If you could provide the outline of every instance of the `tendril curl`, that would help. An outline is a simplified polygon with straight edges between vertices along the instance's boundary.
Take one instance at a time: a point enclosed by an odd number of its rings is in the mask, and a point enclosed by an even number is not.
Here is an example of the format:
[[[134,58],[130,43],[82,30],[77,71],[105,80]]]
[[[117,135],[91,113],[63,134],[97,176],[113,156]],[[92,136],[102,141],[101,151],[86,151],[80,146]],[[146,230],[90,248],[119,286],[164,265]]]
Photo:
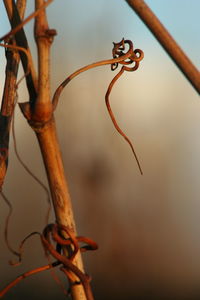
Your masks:
[[[142,169],[132,143],[130,140],[121,129],[118,124],[115,118],[110,105],[109,100],[109,96],[113,87],[115,83],[123,73],[125,71],[134,71],[138,69],[140,61],[144,58],[144,54],[142,50],[138,49],[134,50],[132,41],[122,39],[119,43],[115,43],[112,51],[113,57],[112,59],[104,60],[90,64],[86,66],[79,69],[66,78],[58,87],[55,92],[52,99],[52,105],[54,110],[56,109],[60,96],[63,90],[70,81],[78,75],[90,69],[100,66],[107,65],[111,64],[111,70],[113,71],[117,69],[118,65],[122,65],[121,69],[117,74],[112,80],[108,87],[105,97],[106,104],[108,112],[113,123],[116,129],[120,134],[128,143],[132,151],[137,163],[140,173],[143,174]],[[128,47],[127,52],[126,49],[127,45]]]
[[[19,263],[11,263],[16,266],[21,262],[24,244],[31,236],[35,235],[39,235],[47,257],[49,261],[50,256],[54,258],[55,261],[46,265],[36,268],[27,272],[19,276],[7,285],[4,289],[0,291],[0,298],[4,296],[9,290],[22,280],[30,276],[43,271],[51,269],[61,264],[60,270],[67,276],[70,286],[77,284],[82,284],[85,294],[87,300],[94,300],[91,289],[90,285],[91,277],[80,270],[73,262],[75,258],[78,251],[84,252],[88,250],[94,250],[98,249],[98,245],[92,240],[86,237],[80,236],[76,237],[73,231],[67,227],[63,225],[53,224],[48,224],[43,230],[42,234],[38,232],[34,232],[28,235],[20,244],[18,256],[19,256]],[[67,238],[64,238],[61,232],[64,233]],[[80,247],[79,243],[85,244]],[[75,279],[74,274],[78,280]],[[67,250],[67,255],[66,252],[66,248]]]
[[[117,68],[120,63],[122,66],[120,70],[115,76],[110,83],[107,90],[105,97],[106,106],[109,114],[114,126],[121,136],[126,140],[130,147],[134,156],[140,172],[142,176],[143,172],[140,163],[134,148],[133,144],[127,136],[121,129],[118,124],[116,120],[113,112],[110,105],[109,97],[112,89],[117,80],[119,79],[124,72],[125,71],[135,71],[138,69],[140,61],[144,58],[144,54],[142,50],[138,49],[133,50],[133,45],[132,41],[122,39],[122,41],[118,43],[113,43],[114,45],[112,53],[113,55],[113,59],[119,58],[123,58],[124,56],[124,52],[126,45],[127,44],[129,48],[127,52],[131,55],[130,56],[118,62],[115,62],[111,64],[111,70],[113,71]],[[127,66],[130,65],[133,64],[132,66]]]
[[[82,284],[84,289],[87,300],[93,300],[93,297],[90,285],[91,278],[86,274],[83,273],[78,267],[73,264],[73,261],[78,251],[84,252],[88,250],[96,250],[98,247],[96,243],[90,239],[85,237],[80,236],[76,237],[73,231],[67,227],[63,225],[53,224],[48,224],[45,228],[41,236],[41,240],[45,250],[46,255],[52,255],[56,260],[62,264],[62,266],[60,269],[67,277],[71,285],[76,284]],[[62,230],[68,237],[67,239],[63,238],[60,233]],[[66,249],[67,246],[68,252],[68,256],[64,253],[62,253],[63,249]],[[80,281],[81,282],[74,281],[73,273]],[[85,245],[81,247],[77,244],[80,242],[84,243]],[[57,244],[57,248],[54,247],[52,240]]]

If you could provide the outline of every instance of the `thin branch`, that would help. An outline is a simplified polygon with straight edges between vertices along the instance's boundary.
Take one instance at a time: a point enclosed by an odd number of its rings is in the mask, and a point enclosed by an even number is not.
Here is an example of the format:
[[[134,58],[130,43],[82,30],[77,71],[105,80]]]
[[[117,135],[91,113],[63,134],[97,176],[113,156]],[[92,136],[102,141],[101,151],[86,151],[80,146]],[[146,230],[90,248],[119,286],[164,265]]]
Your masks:
[[[57,261],[51,264],[48,264],[41,267],[36,268],[32,270],[26,272],[19,276],[7,285],[4,289],[0,291],[0,298],[4,296],[8,291],[22,280],[30,276],[38,273],[47,270],[51,269],[61,264],[62,263]]]
[[[51,211],[51,207],[50,194],[48,189],[44,183],[35,175],[23,160],[20,155],[18,149],[17,145],[17,141],[15,131],[14,120],[15,122],[15,114],[13,114],[12,126],[13,144],[15,153],[18,160],[27,173],[41,186],[46,194],[47,198],[47,202],[48,206],[46,215],[45,220],[45,224],[48,224],[49,216]]]
[[[7,247],[11,253],[15,255],[19,258],[20,258],[20,253],[14,250],[10,243],[8,238],[8,234],[9,224],[13,209],[12,205],[3,192],[2,190],[0,193],[4,201],[7,205],[9,209],[9,211],[5,221],[4,236],[5,242],[7,246]]]
[[[18,70],[20,58],[19,53],[16,51],[9,51],[7,46],[6,55],[7,62],[6,71],[6,75],[2,100],[1,113],[5,116],[12,116],[12,115],[14,108],[16,94],[15,87],[16,86]],[[25,12],[26,6],[26,0],[18,0],[16,3],[17,10],[20,17],[23,20]],[[11,0],[5,0],[4,3],[7,9],[7,13],[11,16],[12,16],[12,4]],[[14,38],[10,40],[11,45],[16,46],[15,40]]]
[[[22,47],[10,44],[1,44],[0,42],[0,47],[4,47],[4,48],[8,49],[8,48],[13,50],[13,51],[15,50],[23,52],[26,55],[27,59],[27,69],[25,71],[25,76],[27,76],[30,71],[30,64],[31,66],[30,61],[31,61],[30,52],[26,49]]]
[[[130,6],[138,15],[146,25],[169,55],[178,67],[183,73],[190,82],[199,94],[200,92],[200,73],[183,51],[159,20],[143,0],[125,0]]]
[[[135,159],[141,175],[143,175],[143,173],[141,165],[135,150],[132,142],[122,130],[119,126],[116,120],[113,112],[111,108],[109,100],[109,96],[113,87],[113,86],[118,79],[123,73],[124,71],[123,66],[122,68],[116,75],[112,80],[111,83],[110,83],[105,96],[105,100],[108,112],[112,121],[114,126],[121,136],[126,140],[129,145],[131,149]]]
[[[32,58],[27,39],[23,28],[19,28],[21,29],[17,33],[16,31],[14,38],[16,42],[17,46],[24,48],[30,53],[29,56],[30,57],[29,62],[28,62],[27,57],[23,52],[20,52],[20,57],[25,74],[26,72],[28,63],[30,67],[30,72],[26,78],[27,89],[28,89],[30,99],[31,103],[36,99],[37,95],[37,77]],[[12,29],[16,30],[15,29],[17,26],[22,24],[22,19],[19,13],[18,8],[14,0],[4,0],[4,3],[8,16]],[[8,34],[1,38],[2,41],[5,37],[5,36],[9,37],[13,36],[13,31],[11,30]]]
[[[10,126],[12,115],[13,113],[16,94],[16,86],[17,78],[19,63],[19,56],[18,51],[10,51],[7,46],[6,53],[6,60],[5,81],[3,94],[1,106],[0,119],[0,147],[1,151],[0,160],[0,188],[2,187],[4,179],[6,174],[8,163],[8,150],[9,146]],[[25,0],[18,0],[16,5],[19,10],[19,14],[22,19],[25,11]],[[4,0],[8,9],[11,13],[11,2]],[[10,42],[12,45],[8,47],[16,46],[13,38]]]
[[[49,0],[43,4],[40,8],[36,10],[31,14],[23,21],[13,29],[6,34],[0,38],[0,41],[6,40],[12,36],[13,36],[23,28],[24,26],[25,25],[38,15],[40,14],[41,10],[43,10],[54,0]]]

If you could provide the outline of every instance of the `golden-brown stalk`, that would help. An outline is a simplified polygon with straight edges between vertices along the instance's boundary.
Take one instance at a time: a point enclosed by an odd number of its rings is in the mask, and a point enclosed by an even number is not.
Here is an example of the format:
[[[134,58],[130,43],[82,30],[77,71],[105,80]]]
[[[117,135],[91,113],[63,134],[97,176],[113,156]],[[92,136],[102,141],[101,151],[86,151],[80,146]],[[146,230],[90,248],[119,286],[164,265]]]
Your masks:
[[[53,118],[40,130],[35,128],[36,133],[39,143],[48,178],[50,188],[56,217],[56,223],[64,225],[68,227],[76,233],[75,225],[69,191],[64,172],[63,164],[59,147],[56,131],[55,122]],[[81,300],[86,299],[84,291],[81,285],[73,285],[72,290],[73,300]],[[79,269],[83,271],[83,267],[81,258],[79,252],[73,262]],[[74,276],[74,282],[76,279]]]
[[[30,124],[35,131],[38,139],[45,166],[51,192],[57,223],[69,227],[76,234],[75,224],[72,209],[71,201],[66,180],[56,132],[56,128],[53,113],[52,104],[50,98],[50,77],[49,58],[50,48],[53,38],[56,33],[55,30],[49,29],[47,20],[45,10],[42,10],[35,19],[35,39],[37,44],[38,54],[38,96],[32,109],[28,104],[21,105],[22,110],[27,118]],[[74,300],[85,300],[86,298],[82,285],[72,285],[72,296]],[[78,253],[73,263],[81,270],[83,271],[83,267],[80,253]],[[36,0],[36,10],[40,8],[44,4],[44,0]],[[76,282],[76,278],[74,275],[74,279]]]

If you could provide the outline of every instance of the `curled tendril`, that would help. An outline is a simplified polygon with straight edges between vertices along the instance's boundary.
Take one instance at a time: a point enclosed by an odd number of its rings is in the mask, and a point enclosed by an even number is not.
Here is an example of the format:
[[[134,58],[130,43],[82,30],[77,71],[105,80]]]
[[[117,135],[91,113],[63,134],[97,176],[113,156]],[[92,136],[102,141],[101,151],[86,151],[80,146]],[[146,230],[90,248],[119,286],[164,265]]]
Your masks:
[[[105,96],[105,100],[108,112],[110,116],[114,126],[119,133],[128,143],[131,148],[133,154],[137,163],[140,173],[143,174],[141,166],[138,158],[135,151],[133,144],[127,136],[121,129],[118,124],[116,120],[113,112],[110,105],[109,98],[112,89],[117,80],[120,78],[124,71],[133,71],[137,70],[139,66],[139,62],[143,59],[144,55],[143,51],[139,49],[137,49],[133,50],[133,45],[132,41],[122,39],[122,41],[118,43],[114,43],[114,46],[112,51],[113,57],[113,59],[119,58],[123,58],[124,56],[124,52],[127,43],[129,48],[127,52],[128,54],[129,52],[129,57],[122,60],[116,63],[111,64],[111,70],[113,70],[117,69],[118,65],[121,64],[122,66],[120,70],[115,76],[112,80],[109,85]],[[132,65],[133,63],[133,66],[129,66],[127,65]]]
[[[82,252],[88,250],[96,250],[98,247],[96,243],[89,238],[81,237],[76,237],[73,231],[64,225],[50,224],[45,227],[45,228],[41,236],[41,240],[43,244],[46,254],[49,255],[49,254],[62,264],[61,270],[65,273],[69,280],[70,284],[77,284],[77,281],[74,281],[74,277],[73,274],[78,278],[83,286],[87,300],[93,300],[93,297],[90,285],[90,281],[91,279],[88,275],[83,273],[77,266],[72,263],[79,249]],[[68,238],[65,239],[59,232],[64,231]],[[68,257],[65,252],[62,255],[62,250],[67,248],[68,252]],[[78,242],[82,242],[86,244],[85,246],[79,247]],[[57,245],[57,250],[51,241],[51,238]]]
[[[123,40],[118,43],[113,43],[114,45],[112,52],[113,56],[113,59],[123,57],[125,53],[124,52],[127,44],[129,48],[127,51],[127,54],[128,52],[130,56],[126,59],[124,59],[116,63],[111,64],[111,70],[116,70],[119,64],[124,65],[124,70],[129,71],[135,71],[139,66],[139,62],[143,59],[144,55],[143,51],[139,49],[137,49],[133,50],[133,43],[131,42],[133,41],[121,39]],[[126,65],[130,65],[131,64],[134,63],[134,66],[130,67],[126,67]],[[138,55],[139,53],[139,57]]]
[[[84,289],[87,300],[94,300],[91,289],[90,285],[91,277],[81,271],[73,262],[74,259],[79,250],[82,252],[89,250],[96,250],[98,247],[96,243],[89,238],[80,236],[76,237],[73,231],[66,226],[62,225],[54,224],[48,224],[43,230],[42,234],[38,232],[34,232],[28,235],[20,244],[18,256],[19,256],[19,263],[11,263],[16,266],[21,262],[24,244],[30,237],[36,234],[40,236],[42,244],[48,259],[50,255],[57,260],[53,262],[41,267],[39,267],[24,273],[8,284],[4,289],[0,291],[0,297],[4,296],[8,291],[20,281],[34,274],[47,270],[51,269],[59,265],[61,265],[60,269],[67,277],[69,281],[70,285],[82,284]],[[65,239],[61,233],[61,232],[67,237]],[[79,246],[79,243],[83,243],[83,246]],[[67,255],[64,249],[67,249]]]
[[[115,65],[119,63],[125,65],[130,64],[129,59],[131,62],[139,62],[144,56],[142,50],[137,49],[133,51],[133,45],[131,41],[129,40],[124,40],[124,39],[119,43],[114,43],[113,54],[113,58],[111,59],[99,61],[88,65],[81,68],[76,71],[70,75],[59,85],[54,94],[53,97],[52,102],[54,110],[55,109],[58,103],[61,93],[67,84],[74,78],[78,75],[88,70],[99,66],[108,65],[110,64],[112,68],[116,69]],[[129,44],[129,48],[126,53],[122,52],[125,50],[125,44]],[[141,57],[137,57],[137,52],[138,54],[140,50]]]
[[[144,55],[143,51],[139,49],[134,50],[132,41],[122,39],[122,41],[118,43],[114,43],[113,42],[114,46],[112,51],[113,57],[112,59],[100,61],[86,66],[76,71],[66,78],[58,87],[55,92],[53,96],[52,103],[53,109],[55,110],[59,100],[61,93],[67,84],[74,78],[78,75],[88,70],[96,67],[110,64],[113,71],[117,68],[119,64],[122,65],[120,70],[110,83],[106,93],[105,98],[107,109],[111,119],[116,129],[124,138],[130,146],[137,163],[139,169],[141,174],[143,174],[142,169],[132,143],[128,137],[124,133],[118,125],[111,108],[109,101],[109,96],[111,92],[112,88],[115,83],[123,73],[125,71],[134,71],[138,69],[140,61],[143,59]],[[126,45],[128,46],[128,50],[126,52]]]

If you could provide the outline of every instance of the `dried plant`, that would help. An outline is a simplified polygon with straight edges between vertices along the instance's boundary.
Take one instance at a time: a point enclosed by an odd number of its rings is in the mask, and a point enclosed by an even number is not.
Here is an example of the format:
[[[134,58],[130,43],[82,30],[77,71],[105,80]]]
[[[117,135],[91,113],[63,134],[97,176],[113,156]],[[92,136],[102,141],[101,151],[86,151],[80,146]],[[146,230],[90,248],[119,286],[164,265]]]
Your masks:
[[[90,284],[91,278],[85,273],[81,257],[81,253],[87,250],[96,250],[98,247],[96,243],[87,237],[77,236],[70,197],[66,180],[56,132],[54,113],[57,107],[61,93],[68,83],[78,75],[90,69],[101,66],[110,65],[113,72],[118,66],[122,66],[110,83],[105,96],[107,110],[115,128],[130,146],[137,163],[141,175],[142,169],[134,148],[133,144],[119,126],[112,111],[109,100],[112,89],[116,82],[125,71],[136,71],[144,55],[141,49],[134,49],[133,44],[129,39],[114,44],[112,52],[112,58],[90,64],[76,71],[69,76],[59,85],[51,100],[50,93],[50,49],[57,31],[49,28],[45,8],[54,0],[35,0],[35,11],[24,20],[26,0],[3,0],[11,26],[11,30],[0,39],[0,46],[5,48],[6,58],[7,63],[4,90],[1,106],[0,119],[0,177],[1,195],[9,207],[9,214],[6,219],[5,230],[5,240],[9,250],[18,258],[18,262],[10,262],[14,265],[21,263],[24,243],[35,234],[39,235],[46,256],[48,260],[48,264],[26,272],[19,276],[0,291],[0,297],[4,296],[13,286],[23,279],[36,273],[52,269],[58,266],[68,279],[70,290],[66,294],[77,300],[94,300]],[[11,246],[8,236],[9,221],[12,213],[12,206],[4,193],[2,188],[8,165],[9,151],[9,139],[14,112],[18,97],[18,87],[22,79],[25,79],[30,101],[19,104],[21,111],[35,133],[38,140],[46,171],[56,220],[56,224],[48,224],[49,208],[46,218],[46,224],[41,233],[37,232],[30,233],[21,243],[17,251]],[[23,26],[34,18],[34,35],[38,52],[38,75],[36,73],[25,32]],[[184,63],[179,63],[174,51],[170,50],[171,55],[199,93],[200,86],[195,69],[189,62],[190,70],[184,68]],[[128,2],[145,21],[150,28],[148,16],[149,18],[150,11],[142,0]],[[51,201],[48,189],[26,165],[18,153],[13,124],[13,132],[14,148],[18,159],[26,170],[44,189],[47,195],[48,204]],[[163,38],[167,34],[163,26],[159,31],[159,41],[164,45]],[[24,72],[24,76],[17,81],[19,64],[21,60]],[[158,19],[153,19],[156,26],[152,26],[155,33],[159,23]],[[178,57],[184,59],[183,53],[179,51]],[[177,50],[176,44],[172,45],[173,50]],[[169,42],[171,37],[167,36]],[[55,261],[51,262],[52,257]]]
[[[110,106],[109,98],[113,85],[125,71],[135,71],[139,67],[139,63],[143,58],[143,52],[138,49],[134,50],[132,42],[124,39],[118,43],[114,43],[113,52],[113,58],[94,63],[80,69],[69,76],[62,82],[56,90],[52,99],[50,99],[49,66],[49,59],[50,47],[56,34],[55,29],[49,29],[46,16],[45,9],[52,1],[35,0],[35,11],[23,21],[20,17],[20,12],[19,8],[23,2],[23,9],[25,9],[25,1],[12,2],[4,0],[4,3],[8,13],[12,28],[10,32],[4,35],[0,40],[4,42],[0,46],[6,48],[6,52],[13,56],[17,55],[17,68],[21,59],[24,70],[24,74],[30,98],[29,102],[19,104],[22,112],[29,124],[36,134],[39,142],[48,177],[50,190],[55,212],[57,224],[46,224],[42,234],[35,232],[28,235],[21,243],[18,251],[14,250],[10,244],[8,237],[8,227],[10,218],[12,211],[12,207],[2,190],[1,192],[2,196],[10,208],[10,212],[6,220],[5,233],[5,240],[9,250],[18,257],[18,262],[11,262],[12,265],[18,265],[22,260],[23,247],[28,238],[35,234],[39,234],[47,257],[54,257],[56,261],[27,272],[19,276],[9,284],[0,292],[1,297],[12,287],[23,279],[33,274],[61,265],[60,269],[67,276],[70,286],[70,292],[73,299],[85,299],[92,300],[93,297],[90,285],[90,277],[85,274],[82,263],[80,253],[87,250],[96,250],[98,245],[89,238],[77,236],[75,226],[69,193],[61,159],[58,142],[56,136],[55,122],[53,114],[58,104],[59,98],[64,87],[75,77],[81,73],[96,67],[110,64],[113,71],[121,64],[121,69],[113,79],[110,84],[105,96],[106,104],[109,114],[114,125],[117,130],[125,139],[129,143],[138,165],[141,174],[142,170],[131,141],[129,139],[119,127]],[[6,112],[9,117],[8,138],[10,130],[10,122],[13,117],[17,97],[18,99],[17,90],[18,86],[21,81],[17,82],[17,70],[14,75],[12,73],[13,81],[11,86],[10,82],[11,74],[7,72],[6,82],[2,104],[2,115],[5,116]],[[23,27],[31,18],[35,18],[34,34],[38,50],[38,76],[36,74],[29,47]],[[29,174],[46,190],[48,199],[48,191],[41,181],[32,172],[23,161],[18,152],[13,126],[14,147],[18,159]],[[6,172],[8,155],[8,140],[5,148],[1,147],[2,159],[2,165],[5,164],[2,175],[2,184]],[[14,58],[7,56],[7,63],[10,64]],[[86,245],[82,247],[78,246],[80,242]],[[9,95],[12,90],[12,97]],[[12,108],[8,111],[8,106]]]

